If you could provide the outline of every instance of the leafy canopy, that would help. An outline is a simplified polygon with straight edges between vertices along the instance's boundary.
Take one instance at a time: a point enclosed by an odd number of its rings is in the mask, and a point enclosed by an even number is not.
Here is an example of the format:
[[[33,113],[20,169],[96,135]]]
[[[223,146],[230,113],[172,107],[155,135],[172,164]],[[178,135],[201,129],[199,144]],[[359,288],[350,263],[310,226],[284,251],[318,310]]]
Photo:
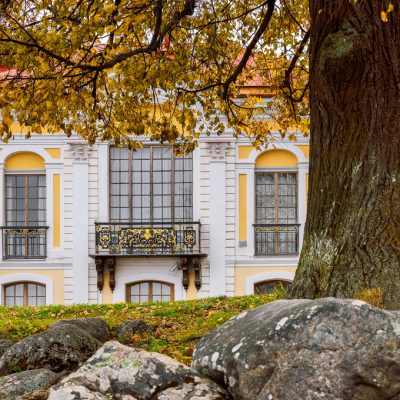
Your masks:
[[[249,136],[258,147],[268,140],[272,120],[279,124],[282,133],[293,127],[306,131],[304,116],[308,113],[308,69],[306,53],[309,34],[308,2],[301,0],[210,0],[9,0],[4,2],[0,14],[0,51],[2,64],[0,102],[2,117],[0,131],[1,139],[8,140],[12,135],[11,125],[15,122],[28,129],[28,133],[55,132],[77,133],[92,143],[98,138],[127,144],[132,147],[140,145],[131,138],[147,134],[151,139],[193,148],[200,134],[222,133],[224,121],[234,134]]]

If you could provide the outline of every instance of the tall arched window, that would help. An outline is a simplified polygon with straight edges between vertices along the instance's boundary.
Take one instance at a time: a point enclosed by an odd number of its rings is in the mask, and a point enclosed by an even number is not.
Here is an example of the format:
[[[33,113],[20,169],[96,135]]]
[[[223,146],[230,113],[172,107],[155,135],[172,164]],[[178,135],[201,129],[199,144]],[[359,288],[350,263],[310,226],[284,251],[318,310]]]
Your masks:
[[[159,301],[170,301],[174,300],[174,285],[166,282],[158,281],[142,281],[140,282],[135,282],[127,285],[127,294],[126,298],[128,303],[154,302]]]
[[[255,255],[293,255],[298,253],[298,233],[299,229],[298,218],[298,202],[297,159],[295,155],[285,150],[273,150],[262,153],[256,160],[256,174],[255,179],[256,183],[255,214]]]
[[[4,305],[9,307],[16,306],[39,306],[46,305],[46,289],[45,285],[35,282],[14,282],[4,286]]]
[[[4,252],[3,258],[46,258],[46,181],[44,161],[40,156],[34,153],[26,152],[21,152],[13,155],[7,158],[5,166],[5,209],[6,225],[3,229]]]

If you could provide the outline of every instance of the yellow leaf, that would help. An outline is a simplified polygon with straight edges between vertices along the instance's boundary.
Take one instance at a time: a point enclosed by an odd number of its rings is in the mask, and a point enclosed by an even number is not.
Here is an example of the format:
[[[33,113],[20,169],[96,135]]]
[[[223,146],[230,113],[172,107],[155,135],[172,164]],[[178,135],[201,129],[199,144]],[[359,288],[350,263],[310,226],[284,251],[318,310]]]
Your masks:
[[[387,11],[387,13],[389,13],[393,11],[394,7],[392,3],[389,3]]]
[[[388,20],[387,13],[385,11],[381,11],[381,12],[380,16],[382,21],[384,22],[388,22]]]

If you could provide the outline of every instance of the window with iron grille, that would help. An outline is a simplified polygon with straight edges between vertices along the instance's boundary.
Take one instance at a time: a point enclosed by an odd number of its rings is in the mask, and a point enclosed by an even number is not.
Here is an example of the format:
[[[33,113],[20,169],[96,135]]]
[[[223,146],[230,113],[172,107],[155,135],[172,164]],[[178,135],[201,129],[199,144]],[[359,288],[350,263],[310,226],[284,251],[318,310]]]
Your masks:
[[[5,174],[5,187],[6,191],[5,200],[6,227],[3,227],[3,258],[46,258],[46,252],[46,176],[43,174]]]
[[[110,205],[111,221],[116,222],[130,221],[143,222],[192,221],[192,205],[193,201],[192,186],[192,156],[178,157],[174,156],[172,148],[165,146],[148,146],[133,152],[126,148],[112,147],[110,157]]]
[[[255,228],[256,250],[256,255],[275,255],[296,254],[298,251],[297,198],[297,174],[289,172],[258,172],[256,175],[256,220]]]

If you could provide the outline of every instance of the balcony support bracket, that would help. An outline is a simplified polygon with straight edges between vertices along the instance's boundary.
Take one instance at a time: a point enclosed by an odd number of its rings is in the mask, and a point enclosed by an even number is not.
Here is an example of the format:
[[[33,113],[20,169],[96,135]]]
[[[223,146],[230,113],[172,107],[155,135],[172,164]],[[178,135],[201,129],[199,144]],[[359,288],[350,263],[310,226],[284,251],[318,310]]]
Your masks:
[[[103,280],[104,272],[104,265],[103,260],[105,260],[101,257],[95,257],[95,265],[97,273],[97,287],[100,292],[102,292],[104,284],[104,278]]]
[[[185,290],[187,290],[189,286],[188,264],[188,258],[186,257],[181,257],[180,260],[180,268],[182,272],[182,284]]]
[[[194,272],[195,272],[195,286],[198,291],[201,289],[201,262],[199,257],[194,257],[192,260]]]

